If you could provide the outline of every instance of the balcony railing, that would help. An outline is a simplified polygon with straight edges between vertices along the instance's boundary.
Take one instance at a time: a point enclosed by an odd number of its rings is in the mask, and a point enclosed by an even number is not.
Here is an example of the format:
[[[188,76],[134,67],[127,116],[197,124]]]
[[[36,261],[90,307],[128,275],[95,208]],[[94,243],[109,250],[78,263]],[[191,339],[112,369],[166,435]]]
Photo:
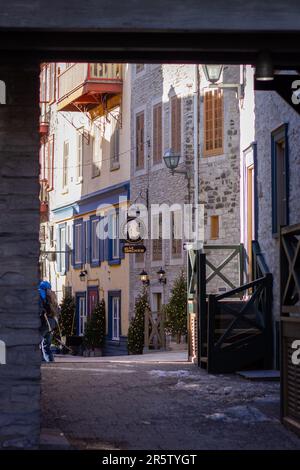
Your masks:
[[[122,89],[122,64],[96,63],[76,63],[65,69],[58,77],[58,103],[65,101],[64,105],[67,105],[78,100],[83,99],[83,102],[89,102],[88,97],[96,94],[100,95],[104,93],[112,94],[121,93]],[[95,98],[93,96],[93,102],[95,102]],[[82,98],[85,97],[86,101]]]

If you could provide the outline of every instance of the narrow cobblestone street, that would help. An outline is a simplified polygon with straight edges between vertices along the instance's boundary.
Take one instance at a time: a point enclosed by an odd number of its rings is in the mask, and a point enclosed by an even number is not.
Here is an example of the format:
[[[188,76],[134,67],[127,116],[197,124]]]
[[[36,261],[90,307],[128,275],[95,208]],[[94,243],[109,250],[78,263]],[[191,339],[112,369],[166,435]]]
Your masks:
[[[42,390],[43,428],[60,428],[75,449],[152,449],[156,450],[181,449],[203,450],[222,449],[300,449],[300,439],[281,425],[279,419],[279,383],[248,381],[236,375],[209,375],[188,362],[174,363],[142,362],[106,362],[102,357],[102,361],[86,363],[56,363],[44,366],[42,370]]]

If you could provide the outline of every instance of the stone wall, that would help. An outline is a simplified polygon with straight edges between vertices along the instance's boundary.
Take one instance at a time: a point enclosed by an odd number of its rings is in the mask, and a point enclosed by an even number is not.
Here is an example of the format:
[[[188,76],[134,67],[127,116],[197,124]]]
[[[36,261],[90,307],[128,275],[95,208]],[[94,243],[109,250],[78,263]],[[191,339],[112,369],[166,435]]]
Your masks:
[[[0,79],[6,81],[7,105],[0,105],[0,282],[0,339],[6,342],[7,350],[6,365],[0,365],[0,448],[34,448],[38,446],[39,432],[40,394],[40,369],[38,295],[37,289],[39,277],[38,270],[39,246],[39,156],[38,119],[39,65],[31,66],[18,64],[0,68]]]
[[[300,186],[299,182],[300,168],[299,143],[300,141],[300,116],[275,92],[256,91],[255,96],[255,115],[256,117],[255,126],[257,146],[257,171],[258,193],[258,240],[269,269],[273,275],[273,316],[279,321],[280,292],[279,265],[279,239],[272,236],[272,191],[271,162],[271,132],[283,124],[288,123],[289,180],[289,224],[295,224],[300,222]]]
[[[184,204],[187,200],[187,182],[183,175],[171,175],[164,164],[153,166],[151,145],[152,135],[152,106],[160,99],[163,103],[163,150],[170,148],[170,98],[174,93],[182,98],[182,159],[179,167],[184,168],[184,160],[193,168],[194,156],[194,124],[195,66],[187,65],[146,65],[145,70],[139,73],[132,72],[131,141],[132,150],[131,161],[131,201],[145,203],[146,190],[148,187],[149,203]],[[213,157],[203,157],[203,91],[208,85],[201,73],[200,84],[200,142],[199,177],[200,202],[205,203],[205,242],[223,244],[240,244],[240,136],[239,107],[235,90],[224,90],[224,154]],[[151,261],[151,243],[146,241],[147,250],[144,262],[136,263],[133,255],[131,256],[130,279],[131,314],[133,313],[134,301],[141,288],[139,273],[145,268],[150,277],[150,293],[161,292],[163,302],[167,302],[171,291],[173,282],[181,270],[186,268],[186,252],[179,261],[170,258],[170,241],[163,240],[163,259],[160,263]],[[146,152],[149,157],[143,171],[135,172],[135,113],[143,110],[145,114],[145,140],[150,138],[150,145]],[[229,66],[224,69],[223,81],[227,83],[239,83],[239,66]],[[214,241],[210,240],[210,215],[220,215],[220,238]],[[236,281],[239,277],[239,264],[234,260],[227,269],[227,274]],[[160,286],[157,280],[157,271],[161,265],[166,272],[167,280],[166,286]],[[215,256],[214,262],[218,265],[228,254],[228,250]],[[211,284],[213,292],[225,284],[215,279]],[[193,179],[190,186],[193,201]]]
[[[132,77],[131,122],[131,145],[133,150],[131,157],[131,202],[146,203],[145,196],[148,188],[149,207],[153,204],[183,204],[188,201],[187,181],[184,175],[172,175],[163,162],[156,165],[152,165],[152,106],[158,102],[162,102],[162,119],[163,123],[162,136],[162,142],[163,152],[171,146],[170,138],[170,96],[176,95],[181,98],[182,129],[182,156],[179,167],[184,169],[184,161],[193,161],[193,94],[194,66],[156,65],[150,64],[145,66],[145,70],[137,75],[133,70]],[[143,262],[136,262],[135,256],[131,254],[130,281],[130,311],[132,316],[134,308],[134,301],[141,290],[141,285],[139,274],[145,268],[150,277],[150,301],[153,293],[161,293],[163,304],[168,301],[174,280],[186,266],[186,254],[183,250],[181,259],[171,259],[171,251],[170,240],[163,240],[162,261],[152,261],[151,243],[149,239],[145,241],[147,251]],[[150,139],[150,146],[146,148],[145,167],[144,171],[135,172],[135,113],[140,110],[145,110],[145,140]],[[157,273],[161,265],[166,272],[167,285],[159,285]],[[148,222],[150,227],[150,218]]]
[[[224,141],[223,154],[205,157],[203,153],[203,135],[204,131],[203,120],[203,98],[201,99],[200,114],[200,156],[199,167],[200,189],[200,201],[205,204],[205,243],[227,245],[239,244],[241,239],[240,202],[240,113],[239,102],[236,95],[236,89],[223,89],[224,105]],[[223,72],[223,82],[229,84],[240,83],[240,66],[225,66]],[[224,270],[224,274],[234,281],[234,284],[239,285],[239,264],[236,257]],[[207,256],[217,267],[231,252],[225,249],[207,253]],[[220,278],[216,277],[207,286],[209,292],[218,292],[219,288],[231,289]],[[214,214],[219,216],[219,238],[211,241],[211,218]],[[208,85],[202,72],[201,79],[201,91],[202,95]]]

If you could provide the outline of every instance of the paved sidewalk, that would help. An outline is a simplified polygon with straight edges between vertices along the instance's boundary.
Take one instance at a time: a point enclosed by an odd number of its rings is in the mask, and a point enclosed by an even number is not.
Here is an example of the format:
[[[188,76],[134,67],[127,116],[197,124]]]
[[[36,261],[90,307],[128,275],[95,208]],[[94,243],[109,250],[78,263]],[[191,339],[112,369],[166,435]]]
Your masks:
[[[161,352],[153,352],[140,355],[129,355],[115,356],[93,357],[74,356],[68,355],[55,355],[55,362],[59,364],[64,363],[117,363],[121,362],[126,363],[150,363],[154,362],[159,363],[188,362],[188,351],[182,351],[178,352],[166,351]]]
[[[42,365],[42,407],[43,411],[42,428],[59,430],[75,449],[134,449],[156,450],[273,449],[300,449],[300,439],[281,425],[279,418],[279,398],[280,386],[278,382],[255,382],[246,380],[236,375],[209,375],[194,365],[186,362],[153,362],[155,354],[149,354],[150,362],[133,362],[130,357],[114,358],[95,358],[87,363],[82,362],[56,363]],[[173,358],[181,358],[182,353],[171,353]],[[142,361],[149,355],[141,356]],[[161,358],[159,353],[155,359]]]

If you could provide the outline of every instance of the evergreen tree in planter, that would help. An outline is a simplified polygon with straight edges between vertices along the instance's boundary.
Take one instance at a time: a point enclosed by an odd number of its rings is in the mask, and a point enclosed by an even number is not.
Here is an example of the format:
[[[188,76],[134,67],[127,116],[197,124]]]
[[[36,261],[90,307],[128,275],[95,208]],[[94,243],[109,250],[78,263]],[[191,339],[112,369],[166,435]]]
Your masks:
[[[102,299],[95,307],[90,317],[87,321],[84,338],[83,339],[83,343],[84,347],[90,351],[100,350],[103,347],[105,335],[105,301]]]
[[[172,294],[168,303],[164,306],[164,310],[166,318],[165,325],[166,330],[171,332],[172,335],[176,337],[177,344],[181,342],[181,336],[187,334],[187,291],[186,280],[183,272],[181,272],[180,276],[175,280],[173,285]]]
[[[61,303],[60,308],[59,327],[60,325],[61,335],[66,337],[75,335],[75,300],[70,294],[66,294]]]
[[[145,313],[146,309],[150,309],[147,293],[145,289],[144,291],[137,299],[135,305],[135,313],[134,317],[131,321],[128,331],[128,354],[142,354],[144,345],[144,323]]]

